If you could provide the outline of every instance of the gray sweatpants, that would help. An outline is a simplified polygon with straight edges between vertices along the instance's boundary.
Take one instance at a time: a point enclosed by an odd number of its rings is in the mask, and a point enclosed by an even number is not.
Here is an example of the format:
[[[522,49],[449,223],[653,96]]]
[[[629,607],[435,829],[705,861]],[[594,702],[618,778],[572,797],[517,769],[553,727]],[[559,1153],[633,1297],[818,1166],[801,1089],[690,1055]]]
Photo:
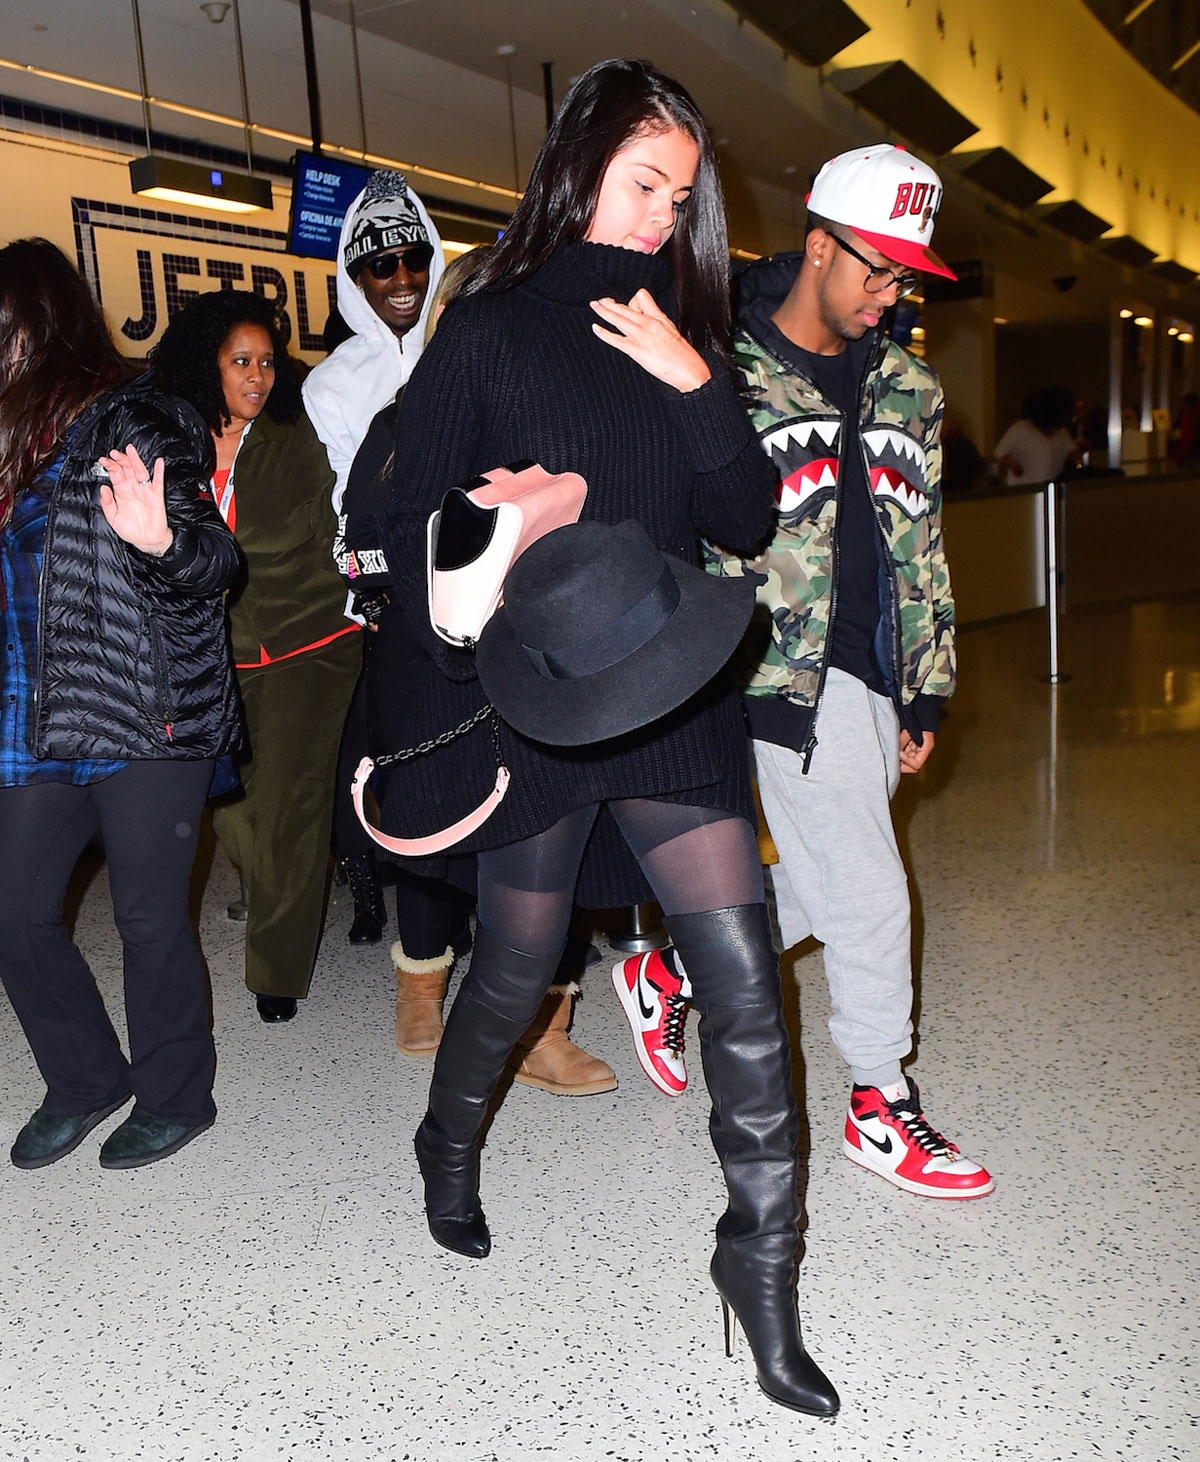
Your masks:
[[[779,855],[779,863],[769,870],[785,949],[811,934],[824,944],[824,963],[831,999],[830,1032],[856,1083],[876,1087],[900,1080],[900,1061],[912,1047],[911,917],[907,878],[896,843],[889,803],[899,781],[899,727],[894,705],[854,677],[830,667],[817,721],[817,744],[806,776],[798,752],[759,739],[753,742],[762,807]]]

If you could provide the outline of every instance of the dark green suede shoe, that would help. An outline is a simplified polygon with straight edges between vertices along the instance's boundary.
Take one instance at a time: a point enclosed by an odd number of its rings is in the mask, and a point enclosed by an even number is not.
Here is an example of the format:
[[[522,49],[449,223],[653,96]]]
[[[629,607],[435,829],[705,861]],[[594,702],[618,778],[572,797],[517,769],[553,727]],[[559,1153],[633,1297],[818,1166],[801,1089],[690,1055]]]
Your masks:
[[[11,1163],[19,1169],[32,1170],[47,1166],[75,1150],[91,1130],[130,1100],[127,1095],[98,1111],[82,1115],[67,1115],[45,1111],[44,1107],[38,1109],[20,1131],[10,1152]]]
[[[133,1112],[106,1140],[100,1149],[99,1164],[106,1169],[127,1169],[147,1165],[172,1155],[213,1125],[215,1118],[196,1125],[189,1125],[156,1119]]]

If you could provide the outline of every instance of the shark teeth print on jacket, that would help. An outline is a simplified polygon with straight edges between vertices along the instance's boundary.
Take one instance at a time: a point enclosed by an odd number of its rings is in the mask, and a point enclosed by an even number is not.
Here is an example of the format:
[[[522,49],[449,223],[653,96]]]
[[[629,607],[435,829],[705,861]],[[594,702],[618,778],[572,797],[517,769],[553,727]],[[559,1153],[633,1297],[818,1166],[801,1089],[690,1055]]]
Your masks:
[[[908,518],[915,519],[928,512],[928,497],[924,486],[927,469],[926,454],[922,445],[902,430],[883,428],[863,430],[862,441],[866,452],[870,483],[874,495],[888,497],[900,506]]]

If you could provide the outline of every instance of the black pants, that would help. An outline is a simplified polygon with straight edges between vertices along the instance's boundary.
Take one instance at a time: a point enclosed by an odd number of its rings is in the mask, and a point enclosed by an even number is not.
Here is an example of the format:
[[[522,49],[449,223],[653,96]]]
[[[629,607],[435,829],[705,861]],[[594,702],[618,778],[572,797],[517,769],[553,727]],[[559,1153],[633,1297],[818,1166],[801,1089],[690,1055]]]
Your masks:
[[[215,1057],[207,976],[188,913],[188,888],[213,761],[134,761],[107,779],[80,788],[57,783],[0,789],[0,976],[47,1086],[46,1109],[59,1114],[87,1114],[134,1092],[137,1110],[148,1116],[192,1125],[212,1118]],[[123,1053],[88,966],[62,923],[62,905],[68,879],[83,849],[98,832],[104,840],[115,921],[124,949],[124,990],[131,1055]]]

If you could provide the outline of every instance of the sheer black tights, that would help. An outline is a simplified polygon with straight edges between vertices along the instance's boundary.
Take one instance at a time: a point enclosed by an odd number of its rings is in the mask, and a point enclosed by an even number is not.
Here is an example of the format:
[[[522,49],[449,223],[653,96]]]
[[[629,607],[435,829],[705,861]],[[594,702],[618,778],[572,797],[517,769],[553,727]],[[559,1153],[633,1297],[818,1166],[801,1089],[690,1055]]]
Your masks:
[[[754,828],[748,821],[727,811],[651,799],[623,799],[607,804],[666,916],[761,902],[764,897],[761,867]],[[478,855],[478,916],[492,935],[509,948],[540,957],[557,954],[565,945],[580,862],[599,808],[593,805],[573,811],[540,835]]]

